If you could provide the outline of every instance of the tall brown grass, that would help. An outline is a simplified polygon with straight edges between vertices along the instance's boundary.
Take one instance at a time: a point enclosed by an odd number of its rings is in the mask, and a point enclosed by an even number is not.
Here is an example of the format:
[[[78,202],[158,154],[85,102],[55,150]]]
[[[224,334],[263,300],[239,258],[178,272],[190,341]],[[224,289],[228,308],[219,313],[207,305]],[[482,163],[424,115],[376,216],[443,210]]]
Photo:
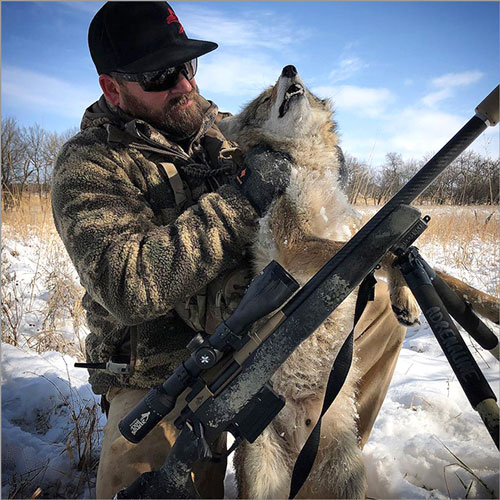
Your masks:
[[[417,207],[423,214],[431,217],[428,227],[415,243],[418,248],[422,250],[422,255],[432,266],[453,268],[453,275],[467,282],[472,274],[475,281],[469,284],[498,297],[500,296],[499,262],[500,254],[500,213],[497,205],[471,206],[424,205]],[[359,205],[358,208],[364,213],[361,224],[365,223],[380,207],[374,206]]]
[[[5,239],[2,240],[2,341],[17,345],[24,345],[38,352],[54,350],[83,359],[85,355],[84,344],[85,314],[80,302],[84,291],[75,278],[72,266],[55,229],[51,211],[50,198],[31,196],[23,199],[16,208],[6,211],[2,210],[2,223],[3,235],[19,241],[37,245],[37,259],[33,276],[29,283],[20,281],[9,264],[6,253],[13,250],[7,249]],[[47,290],[48,300],[41,306],[35,304],[34,297],[36,290]],[[22,325],[23,318],[32,313],[39,319],[37,328],[33,325]],[[69,338],[63,334],[62,326],[69,321],[73,324],[73,337]],[[13,255],[20,259],[24,256]]]
[[[16,229],[16,233],[21,237],[26,236],[31,232],[35,231],[39,234],[43,234],[44,231],[52,232],[55,229],[52,216],[50,197],[39,197],[35,195],[25,196],[16,207],[10,210],[5,210],[2,205],[1,215],[2,221],[2,226],[7,225]]]

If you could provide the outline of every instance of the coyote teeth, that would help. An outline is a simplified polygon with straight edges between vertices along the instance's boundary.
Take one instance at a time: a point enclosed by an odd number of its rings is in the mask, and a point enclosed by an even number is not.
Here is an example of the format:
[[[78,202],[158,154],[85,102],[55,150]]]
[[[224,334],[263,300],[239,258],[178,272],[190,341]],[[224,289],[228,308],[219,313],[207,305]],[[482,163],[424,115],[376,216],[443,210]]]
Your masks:
[[[295,95],[303,94],[304,93],[304,89],[303,87],[296,84],[292,84],[288,89],[285,94],[284,99],[286,99],[286,100]]]

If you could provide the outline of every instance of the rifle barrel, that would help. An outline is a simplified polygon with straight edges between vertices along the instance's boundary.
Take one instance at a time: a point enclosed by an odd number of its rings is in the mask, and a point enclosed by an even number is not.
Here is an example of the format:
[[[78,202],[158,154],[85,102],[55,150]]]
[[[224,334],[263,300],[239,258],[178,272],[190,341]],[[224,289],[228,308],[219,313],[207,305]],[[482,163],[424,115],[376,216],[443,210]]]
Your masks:
[[[397,205],[404,204],[410,204],[438,177],[447,166],[455,159],[490,125],[495,125],[498,121],[499,93],[499,85],[476,107],[476,115],[471,118],[453,138],[424,165],[415,175],[383,208],[379,213],[383,211],[387,213]]]
[[[357,233],[362,236],[372,231],[386,215],[400,205],[409,205],[420,195],[424,192],[452,161],[456,159],[489,125],[494,127],[498,122],[499,94],[499,85],[476,107],[476,114],[455,134],[453,138],[430,159],[399,192],[372,217]]]

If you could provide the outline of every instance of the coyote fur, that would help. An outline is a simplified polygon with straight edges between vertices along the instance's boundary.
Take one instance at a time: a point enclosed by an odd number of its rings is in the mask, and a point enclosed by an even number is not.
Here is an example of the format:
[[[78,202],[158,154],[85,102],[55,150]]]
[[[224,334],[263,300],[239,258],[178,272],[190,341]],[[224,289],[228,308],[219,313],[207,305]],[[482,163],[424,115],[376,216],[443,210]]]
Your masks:
[[[275,201],[260,221],[260,228],[253,249],[255,272],[261,271],[270,260],[275,259],[289,271],[302,285],[334,255],[351,235],[350,229],[356,217],[343,190],[345,174],[343,156],[339,147],[331,103],[315,96],[307,89],[293,66],[286,66],[275,85],[264,91],[237,115],[222,120],[218,125],[229,139],[237,141],[244,152],[261,145],[290,155],[294,165],[289,186],[283,196]],[[253,444],[243,443],[236,451],[235,466],[240,498],[288,498],[292,468],[301,449],[318,418],[331,365],[351,329],[356,297],[354,292],[334,312],[290,357],[271,379],[274,389],[286,398],[286,406]],[[356,425],[356,384],[359,374],[355,358],[345,384],[323,419],[319,451],[311,473],[296,498],[364,498],[366,490],[365,472],[358,441]],[[418,321],[419,309],[400,272],[392,268],[388,259],[382,266],[387,278],[393,311],[400,322],[408,326]],[[440,274],[460,295],[464,284],[451,283],[451,277]],[[498,317],[498,299],[492,306]]]
[[[342,157],[330,102],[316,97],[307,89],[293,66],[286,66],[274,86],[267,89],[237,115],[225,119],[218,124],[225,136],[238,142],[244,152],[257,145],[264,145],[291,157],[293,164],[290,183],[285,193],[275,201],[260,221],[260,227],[253,249],[255,272],[259,271],[274,258],[291,273],[302,285],[330,259],[351,236],[349,228],[357,219],[342,189]],[[253,444],[244,443],[236,451],[235,466],[240,498],[288,498],[292,468],[297,456],[318,419],[331,365],[352,327],[356,294],[352,293],[334,312],[290,357],[273,377],[272,384],[275,390],[286,398],[286,406]],[[322,436],[317,458],[308,479],[297,496],[304,498],[364,498],[366,487],[365,472],[357,437],[355,395],[358,372],[354,361],[345,384],[322,422]],[[394,271],[388,281],[394,309],[403,323],[412,324],[418,318],[418,309],[412,295]]]

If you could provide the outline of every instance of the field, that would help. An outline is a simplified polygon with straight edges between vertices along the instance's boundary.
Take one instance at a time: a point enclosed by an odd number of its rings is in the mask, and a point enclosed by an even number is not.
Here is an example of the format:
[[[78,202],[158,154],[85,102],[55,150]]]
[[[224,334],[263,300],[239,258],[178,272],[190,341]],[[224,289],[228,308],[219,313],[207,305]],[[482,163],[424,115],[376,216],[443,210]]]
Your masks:
[[[16,210],[2,213],[2,498],[95,498],[95,478],[104,418],[87,382],[87,371],[73,368],[74,361],[84,359],[84,341],[87,331],[80,301],[83,290],[54,228],[49,202],[33,197]],[[472,410],[423,317],[420,324],[409,329],[392,384],[370,439],[363,452],[367,467],[370,498],[498,498],[499,466],[498,453],[477,414]],[[420,209],[431,216],[430,228],[416,242],[427,262],[496,297],[500,295],[498,230],[500,215],[495,206],[462,207],[426,206]],[[499,391],[498,362],[465,335],[466,340],[498,397]],[[233,471],[229,469],[226,482],[226,496],[231,498],[235,493]],[[376,211],[376,207],[360,205],[358,209],[365,220]],[[500,328],[489,323],[497,335]]]

